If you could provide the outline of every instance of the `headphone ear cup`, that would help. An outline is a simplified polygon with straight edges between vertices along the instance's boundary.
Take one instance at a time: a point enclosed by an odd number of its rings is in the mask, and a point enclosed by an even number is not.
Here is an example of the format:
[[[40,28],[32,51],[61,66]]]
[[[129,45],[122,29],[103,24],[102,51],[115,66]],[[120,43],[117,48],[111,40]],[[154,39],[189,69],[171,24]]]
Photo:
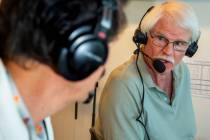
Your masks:
[[[143,33],[138,29],[136,29],[134,34],[133,39],[134,43],[139,44],[146,44],[147,42],[147,35],[146,35]]]
[[[194,43],[191,43],[186,51],[185,55],[189,57],[192,57],[196,52],[198,48],[197,42],[192,42]]]
[[[69,48],[62,50],[62,52],[59,61],[59,71],[66,79],[75,81],[84,79],[97,69],[99,66],[104,64],[107,58],[108,54],[108,48],[106,44],[107,43],[105,43],[95,36],[91,34],[87,34],[81,36],[75,40]]]

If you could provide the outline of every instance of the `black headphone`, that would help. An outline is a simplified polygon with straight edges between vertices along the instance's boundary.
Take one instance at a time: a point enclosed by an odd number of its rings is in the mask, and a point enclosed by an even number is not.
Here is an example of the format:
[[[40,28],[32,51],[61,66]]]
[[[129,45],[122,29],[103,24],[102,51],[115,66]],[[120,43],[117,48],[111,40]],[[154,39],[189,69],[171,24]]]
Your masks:
[[[139,24],[138,28],[136,29],[134,33],[133,40],[135,44],[146,44],[148,39],[146,34],[144,34],[141,30],[141,24],[144,18],[154,7],[155,6],[151,6],[142,17]],[[199,38],[197,40],[191,43],[185,53],[186,56],[191,57],[195,54],[198,48],[198,45],[197,45]]]
[[[92,73],[100,66],[104,64],[107,58],[108,54],[108,46],[107,41],[108,43],[109,38],[112,34],[114,12],[116,12],[117,6],[117,0],[102,0],[101,3],[102,4],[100,14],[95,13],[96,17],[92,20],[86,22],[79,25],[73,29],[68,29],[72,26],[68,26],[69,22],[64,18],[61,17],[66,15],[59,13],[59,4],[52,4],[52,6],[49,6],[40,14],[45,23],[44,31],[50,39],[54,43],[52,49],[53,50],[51,55],[52,59],[52,63],[58,73],[68,80],[74,81],[81,80],[87,77]],[[50,30],[53,30],[48,26],[52,26],[53,29],[57,30],[58,34],[51,34]],[[72,8],[69,13],[74,12]],[[60,5],[64,5],[65,3],[60,4]]]
[[[102,16],[98,22],[97,22],[95,27],[92,26],[94,25],[86,24],[88,25],[83,25],[77,28],[69,35],[68,42],[70,43],[67,47],[63,48],[62,49],[57,62],[58,62],[58,72],[63,75],[66,79],[71,80],[80,80],[85,78],[95,71],[98,67],[104,64],[107,58],[108,54],[108,47],[107,42],[108,36],[111,31],[113,22],[113,15],[114,11],[116,8],[117,4],[115,0],[104,0],[102,1],[103,7]]]

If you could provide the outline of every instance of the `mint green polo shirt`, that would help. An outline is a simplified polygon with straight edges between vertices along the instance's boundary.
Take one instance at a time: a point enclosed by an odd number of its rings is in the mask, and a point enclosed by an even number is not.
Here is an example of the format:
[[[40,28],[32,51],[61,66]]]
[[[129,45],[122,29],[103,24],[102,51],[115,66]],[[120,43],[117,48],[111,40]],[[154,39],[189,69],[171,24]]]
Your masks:
[[[175,67],[173,71],[173,87],[174,87],[172,104],[171,104],[167,95],[154,83],[148,71],[145,63],[141,54],[140,53],[138,63],[142,76],[145,89],[144,102],[144,113],[140,119],[146,124],[146,128],[150,138],[150,140],[194,140],[196,132],[195,118],[192,104],[190,76],[189,71],[185,63],[182,62]],[[136,120],[142,108],[140,101],[142,96],[142,84],[136,68],[135,62],[136,56],[132,56],[129,60],[115,69],[109,77],[102,93],[99,105],[99,113],[96,124],[95,129],[96,134],[99,140],[147,140],[147,138],[144,127]]]

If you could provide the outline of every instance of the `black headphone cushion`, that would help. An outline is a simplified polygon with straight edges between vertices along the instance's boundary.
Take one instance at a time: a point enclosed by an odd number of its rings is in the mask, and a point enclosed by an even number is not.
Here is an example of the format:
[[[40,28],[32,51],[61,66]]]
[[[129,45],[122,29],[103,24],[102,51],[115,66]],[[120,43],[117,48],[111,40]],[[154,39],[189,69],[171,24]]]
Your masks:
[[[68,49],[70,50],[66,50],[67,52],[63,50],[61,54],[66,56],[60,56],[59,65],[59,70],[61,74],[69,80],[80,80],[85,78],[95,71],[99,66],[104,64],[107,58],[108,54],[108,48],[106,44],[101,40],[92,34],[85,34],[87,35],[83,35],[75,40],[72,45]]]
[[[185,54],[186,56],[191,57],[195,54],[198,48],[197,42],[194,42],[190,44]]]
[[[136,29],[134,33],[133,39],[134,43],[139,44],[146,44],[147,42],[147,35],[146,35],[143,33],[138,29]]]

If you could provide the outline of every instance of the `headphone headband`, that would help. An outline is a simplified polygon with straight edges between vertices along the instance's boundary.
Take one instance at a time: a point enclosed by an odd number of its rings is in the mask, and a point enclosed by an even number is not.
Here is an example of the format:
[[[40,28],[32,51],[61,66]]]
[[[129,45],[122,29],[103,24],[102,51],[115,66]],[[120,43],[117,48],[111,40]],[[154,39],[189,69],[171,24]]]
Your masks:
[[[109,36],[111,34],[111,30],[113,25],[113,21],[112,23],[113,19],[114,12],[117,8],[117,5],[116,0],[102,0],[103,10],[102,15],[102,19],[101,17],[100,21],[96,27],[96,32],[98,33],[102,32],[105,33],[106,36]]]

